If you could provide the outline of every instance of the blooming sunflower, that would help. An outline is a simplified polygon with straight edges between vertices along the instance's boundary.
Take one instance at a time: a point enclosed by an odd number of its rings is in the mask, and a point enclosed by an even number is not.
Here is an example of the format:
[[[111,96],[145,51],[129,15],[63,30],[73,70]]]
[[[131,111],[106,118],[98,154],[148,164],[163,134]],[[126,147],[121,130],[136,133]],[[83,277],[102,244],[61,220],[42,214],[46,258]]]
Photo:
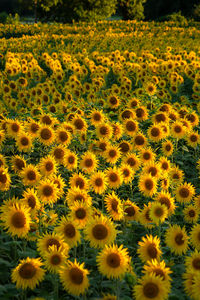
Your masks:
[[[63,164],[69,171],[73,171],[72,170],[77,168],[78,160],[77,155],[73,152],[69,150],[65,153]]]
[[[69,143],[70,145],[71,140],[71,136],[70,132],[66,129],[65,130],[64,126],[59,127],[56,131],[55,136],[55,142],[60,145],[65,145],[66,147]]]
[[[7,168],[0,167],[0,191],[5,191],[9,190],[11,182],[11,179]]]
[[[124,219],[128,221],[138,221],[139,214],[140,212],[140,208],[133,202],[131,202],[128,198],[127,200],[123,202],[124,215]]]
[[[167,176],[171,166],[170,167],[170,162],[167,158],[162,156],[162,157],[159,158],[159,162],[158,163],[162,176],[162,177],[166,175]]]
[[[124,163],[119,167],[121,168],[119,168],[122,174],[123,178],[123,182],[126,184],[127,184],[133,180],[134,174],[134,170],[129,166],[131,165],[125,164]]]
[[[74,188],[69,189],[66,198],[66,202],[67,202],[69,207],[73,206],[75,202],[81,202],[85,203],[90,206],[92,203],[92,199],[86,190],[74,187]]]
[[[172,225],[166,230],[165,239],[166,244],[170,249],[170,250],[176,254],[176,255],[180,255],[184,254],[187,250],[188,246],[188,237],[184,227],[182,229],[180,226],[176,225]]]
[[[82,190],[87,190],[88,188],[88,179],[81,173],[74,173],[70,179],[69,182],[71,187],[74,188],[78,188]]]
[[[40,172],[42,176],[48,176],[54,174],[52,173],[56,173],[57,169],[57,164],[55,158],[51,155],[46,155],[48,156],[44,157],[40,160],[39,167]]]
[[[139,189],[146,197],[150,197],[156,193],[157,191],[157,180],[149,174],[144,174],[140,176],[138,184],[139,188]]]
[[[121,155],[121,152],[119,147],[117,146],[110,145],[110,147],[109,145],[104,153],[104,156],[107,162],[112,164],[116,164],[116,163],[119,159]]]
[[[147,274],[141,278],[138,284],[134,286],[134,291],[133,295],[135,300],[147,300],[151,299],[156,300],[164,300],[168,298],[169,291],[169,287],[165,284],[160,276],[156,276],[155,274]]]
[[[100,111],[95,109],[91,111],[90,114],[90,121],[92,125],[97,126],[99,124],[103,123],[105,119],[104,113],[100,110]]]
[[[156,85],[154,84],[155,83],[149,82],[145,84],[145,90],[146,92],[149,96],[153,96],[156,92]]]
[[[144,206],[139,215],[138,219],[141,224],[146,227],[150,229],[151,228],[153,227],[153,222],[149,215],[151,206],[151,202],[148,202],[148,205],[144,204]]]
[[[30,136],[27,134],[29,133],[21,132],[16,136],[16,144],[20,152],[22,151],[25,152],[29,152],[31,150],[32,146],[32,140]]]
[[[148,174],[150,175],[157,180],[159,179],[161,171],[158,163],[154,162],[150,162],[152,161],[149,162],[143,167],[142,174]]]
[[[159,261],[160,257],[162,253],[160,249],[160,240],[157,236],[155,237],[154,237],[151,235],[144,237],[142,237],[142,241],[138,242],[139,247],[137,251],[137,252],[139,256],[143,262],[146,262],[150,260],[155,259]]]
[[[175,122],[171,124],[170,130],[171,132],[171,136],[177,139],[180,139],[184,137],[186,133],[186,129],[180,121],[175,121]]]
[[[170,286],[170,283],[171,279],[169,275],[170,274],[173,272],[169,269],[171,268],[166,267],[165,261],[159,261],[155,259],[146,262],[146,266],[145,264],[144,267],[143,273],[145,274],[149,274],[150,275],[152,273],[159,277],[161,277],[164,282],[169,286]]]
[[[44,258],[44,264],[48,271],[52,273],[59,273],[59,272],[64,264],[68,256],[68,253],[66,253],[65,249],[57,248],[56,244],[51,246],[49,246],[48,250],[49,251],[45,253]]]
[[[198,250],[199,252],[200,250],[200,224],[195,224],[192,228],[192,230],[190,232],[190,239],[192,246]]]
[[[148,111],[146,107],[144,106],[140,106],[136,108],[134,109],[136,110],[134,110],[136,114],[137,121],[144,121],[148,119]]]
[[[170,171],[169,172],[169,176],[171,180],[174,185],[179,185],[183,182],[184,172],[181,170],[180,170],[178,166],[174,166],[176,167],[171,167]]]
[[[30,228],[31,219],[29,211],[29,208],[21,204],[16,203],[18,202],[13,203],[8,200],[9,201],[5,201],[1,208],[1,211],[0,218],[3,223],[3,227],[8,230],[6,231],[13,236],[17,236],[21,238],[25,237],[28,233]]]
[[[140,163],[140,158],[134,153],[129,153],[131,154],[127,154],[122,161],[124,163],[129,165],[135,172],[139,169],[141,162]]]
[[[120,170],[120,169],[115,166],[112,168],[110,168],[106,170],[106,176],[108,183],[109,187],[112,188],[117,188],[122,184],[123,178],[122,174]]]
[[[87,151],[82,157],[81,161],[80,162],[79,166],[83,171],[83,172],[87,173],[91,173],[97,168],[98,162],[97,157],[96,159],[95,153],[94,155],[91,151]]]
[[[55,138],[55,134],[53,129],[51,127],[47,126],[44,125],[43,127],[42,125],[38,132],[38,137],[41,143],[42,143],[47,146],[51,145],[53,142]]]
[[[114,244],[115,245],[106,245],[98,255],[96,261],[97,259],[97,263],[99,271],[99,272],[108,278],[120,278],[124,276],[127,271],[129,265],[130,259],[130,258],[128,254],[127,248],[123,248],[123,245],[118,246]]]
[[[166,206],[165,205],[158,202],[153,202],[150,208],[149,216],[156,225],[160,225],[159,224],[164,222],[167,217],[168,213],[168,210]]]
[[[62,145],[58,145],[58,146],[52,148],[50,154],[53,156],[57,163],[63,164],[65,155],[67,152],[68,151],[66,147]]]
[[[191,183],[189,183],[185,182],[185,183],[178,186],[175,191],[176,199],[178,202],[183,203],[189,203],[192,199],[195,194],[195,189]]]
[[[108,194],[105,198],[104,200],[106,208],[108,215],[112,217],[114,221],[115,220],[121,220],[123,217],[123,206],[121,201],[117,195],[113,192],[111,193],[113,194]]]
[[[150,126],[147,131],[148,136],[151,141],[155,142],[159,142],[163,137],[163,130],[160,124],[154,124]]]
[[[93,191],[97,194],[101,194],[104,193],[108,185],[107,179],[105,173],[101,171],[96,171],[98,172],[94,172],[91,176],[90,179],[89,183],[90,181],[90,186]]]
[[[25,166],[21,172],[20,175],[22,178],[22,182],[23,180],[24,185],[36,185],[39,181],[40,177],[40,174],[38,170],[37,166],[35,166],[31,164],[30,164],[26,166]]]
[[[190,255],[191,256],[186,256],[185,258],[185,262],[186,272],[190,273],[194,273],[198,274],[200,270],[200,254],[197,250],[196,248],[195,251],[191,252]]]
[[[38,132],[40,128],[41,125],[38,122],[31,119],[30,122],[29,121],[26,125],[26,130],[29,135],[33,138],[36,138],[38,136]]]
[[[199,215],[199,211],[197,210],[196,209],[194,205],[190,204],[191,205],[188,205],[183,209],[184,219],[186,222],[191,223],[196,223],[198,221]]]
[[[80,117],[77,113],[77,115],[75,115],[72,121],[72,124],[77,132],[86,132],[87,130],[87,123],[84,118]]]
[[[46,204],[50,204],[55,203],[58,199],[58,189],[54,183],[49,179],[44,179],[46,180],[41,180],[38,186],[37,187],[38,196],[40,197],[41,201],[41,203]]]
[[[23,126],[20,121],[16,120],[12,120],[14,121],[9,121],[6,127],[7,129],[7,134],[11,137],[12,137],[16,138],[21,131],[25,131],[24,130]]]
[[[92,212],[91,209],[91,207],[87,205],[89,204],[83,202],[75,201],[73,205],[71,206],[70,207],[71,212],[69,213],[69,217],[71,217],[73,221],[74,221],[78,228],[82,229],[82,227],[83,229],[89,220],[90,220]]]
[[[162,191],[156,195],[155,201],[161,203],[159,204],[165,205],[168,210],[168,215],[169,215],[173,214],[176,207],[174,203],[175,202],[174,199],[169,192],[163,191]]]
[[[61,282],[62,282],[64,289],[69,293],[73,295],[78,296],[81,294],[85,293],[89,286],[89,281],[87,276],[90,272],[88,270],[84,268],[84,263],[80,264],[75,259],[74,263],[68,260],[66,264],[59,273]]]
[[[29,213],[30,211],[31,216],[35,216],[36,215],[38,210],[40,209],[41,205],[37,195],[37,192],[33,189],[35,188],[27,188],[23,193],[22,197],[24,198],[20,199],[20,203],[21,203],[29,208]]]
[[[123,125],[118,122],[113,123],[110,125],[112,125],[113,133],[113,139],[114,141],[118,140],[122,137],[124,130]]]
[[[132,137],[137,133],[138,129],[138,122],[132,119],[127,119],[126,121],[125,119],[123,126],[124,124],[124,127],[125,133]]]
[[[127,141],[123,140],[118,144],[118,145],[122,155],[126,155],[127,154],[131,151],[133,147],[131,143]]]
[[[86,225],[84,229],[84,231],[85,239],[89,241],[91,247],[100,248],[98,247],[102,248],[106,245],[113,243],[116,237],[117,233],[114,223],[108,218],[102,215],[101,216],[97,216],[90,220]]]
[[[147,145],[147,139],[145,135],[143,133],[138,131],[134,136],[132,140],[133,143],[136,150],[139,150],[146,147]]]
[[[100,139],[102,138],[106,140],[110,140],[112,136],[112,126],[109,124],[104,122],[102,123],[97,125],[96,128],[96,133],[98,138]]]
[[[62,178],[60,174],[58,175],[52,175],[50,178],[50,179],[55,186],[57,187],[58,191],[58,196],[59,198],[62,197],[62,196],[64,193],[65,182],[63,178]]]
[[[16,283],[16,287],[19,288],[25,289],[29,288],[33,290],[34,288],[35,290],[36,285],[43,280],[45,273],[45,271],[40,267],[43,265],[40,259],[41,258],[31,258],[27,257],[26,259],[20,260],[20,262],[16,268],[12,270],[11,278],[13,283]]]
[[[74,221],[71,218],[63,216],[62,217],[58,225],[58,226],[55,227],[55,232],[56,232],[64,237],[64,241],[71,247],[77,246],[78,242],[79,244],[81,240],[81,235],[79,230],[78,230],[77,226]]]
[[[192,147],[195,148],[200,144],[200,136],[198,132],[193,131],[187,134],[185,139],[186,139],[187,144]]]
[[[140,154],[140,159],[143,164],[144,164],[154,161],[155,159],[156,154],[155,154],[151,148],[143,148],[145,149],[141,149]]]
[[[26,166],[26,162],[24,158],[22,156],[16,155],[14,156],[12,156],[11,161],[11,166],[14,171],[14,172],[19,174]]]

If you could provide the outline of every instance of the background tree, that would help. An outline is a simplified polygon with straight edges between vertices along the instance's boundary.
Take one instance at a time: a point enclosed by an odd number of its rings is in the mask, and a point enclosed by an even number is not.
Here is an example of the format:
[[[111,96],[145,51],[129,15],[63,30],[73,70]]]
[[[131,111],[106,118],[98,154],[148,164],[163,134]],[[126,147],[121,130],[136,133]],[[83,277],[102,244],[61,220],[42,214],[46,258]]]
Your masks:
[[[129,19],[133,19],[140,20],[144,19],[144,6],[143,6],[146,1],[147,0],[119,0],[119,11],[120,11],[122,15],[125,20]]]

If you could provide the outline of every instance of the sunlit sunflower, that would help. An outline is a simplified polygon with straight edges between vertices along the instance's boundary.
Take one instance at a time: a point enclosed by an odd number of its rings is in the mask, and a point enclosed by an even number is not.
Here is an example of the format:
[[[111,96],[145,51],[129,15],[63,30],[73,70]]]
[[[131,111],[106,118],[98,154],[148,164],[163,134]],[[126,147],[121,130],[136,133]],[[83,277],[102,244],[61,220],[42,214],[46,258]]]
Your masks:
[[[60,276],[60,280],[62,283],[64,288],[68,293],[73,295],[78,296],[85,293],[89,286],[89,282],[88,277],[89,272],[88,270],[84,268],[84,263],[80,264],[75,259],[74,263],[68,260],[66,264],[62,269],[59,274]]]
[[[159,261],[160,257],[162,253],[160,247],[160,240],[157,236],[153,237],[152,235],[146,235],[146,237],[142,236],[142,241],[138,242],[139,247],[137,251],[138,254],[140,258],[143,262],[146,262],[150,260],[155,259]]]
[[[31,258],[27,257],[26,259],[21,260],[16,268],[12,270],[11,278],[13,283],[16,283],[16,287],[19,289],[20,288],[25,289],[29,288],[32,290],[34,290],[37,284],[43,280],[45,273],[45,271],[40,267],[43,266],[43,265],[40,259],[41,258]]]
[[[105,198],[104,200],[106,208],[108,215],[112,217],[113,220],[121,220],[123,217],[123,206],[122,202],[118,196],[113,192],[111,193],[113,194],[108,194]]]
[[[42,114],[40,117],[40,123],[43,125],[41,126],[46,125],[52,127],[53,127],[53,126],[55,123],[55,121],[53,117],[49,114]]]
[[[155,201],[161,203],[159,204],[165,205],[168,211],[168,215],[172,215],[173,214],[176,207],[175,205],[175,201],[174,199],[169,192],[161,190],[161,192],[159,192],[156,196]]]
[[[108,278],[122,278],[125,274],[127,271],[129,264],[130,258],[128,254],[127,248],[123,248],[123,245],[118,246],[114,244],[109,246],[105,245],[105,248],[98,254],[97,259],[96,258],[99,272]]]
[[[156,85],[154,84],[155,83],[149,82],[145,84],[145,90],[146,92],[149,96],[153,96],[156,92]]]
[[[60,174],[58,175],[54,175],[50,176],[50,182],[51,180],[53,184],[57,187],[58,191],[58,197],[62,197],[63,193],[64,195],[65,182],[63,178],[62,178]]]
[[[69,131],[62,126],[63,127],[60,127],[56,130],[55,135],[55,142],[60,145],[64,145],[67,146],[71,141],[71,135]]]
[[[61,145],[59,145],[57,146],[52,148],[50,154],[53,156],[57,163],[63,164],[65,155],[66,154],[68,150],[65,146]]]
[[[168,123],[169,119],[168,121],[168,116],[166,112],[160,112],[162,111],[158,112],[154,114],[153,114],[152,118],[152,122],[156,124],[164,122],[165,124]]]
[[[109,145],[104,153],[104,156],[107,162],[113,164],[115,164],[119,159],[121,155],[121,152],[119,147],[117,146],[110,145],[110,147]]]
[[[7,230],[8,234],[9,234],[13,236],[17,236],[21,238],[25,237],[28,233],[30,228],[31,219],[29,211],[29,208],[21,204],[16,203],[18,202],[13,203],[9,201],[5,201],[3,205],[1,207],[1,211],[0,218],[3,223],[3,227]]]
[[[159,224],[164,222],[168,215],[168,210],[166,206],[165,205],[158,202],[153,202],[151,205],[150,209],[149,216],[156,225],[160,225]]]
[[[198,220],[199,216],[199,212],[194,205],[190,204],[191,205],[188,205],[183,209],[184,219],[186,222],[191,223],[196,223]]]
[[[80,232],[77,227],[77,226],[74,221],[71,218],[63,216],[62,217],[58,225],[58,226],[55,227],[55,232],[56,232],[64,237],[64,241],[68,244],[70,248],[73,247],[77,246],[77,244],[81,242],[81,236]]]
[[[72,125],[73,125],[77,133],[78,132],[86,132],[87,130],[87,125],[88,127],[87,123],[84,118],[80,117],[77,113],[77,115],[75,115],[72,121]]]
[[[69,249],[69,245],[68,244],[64,242],[63,236],[58,234],[59,233],[51,232],[53,233],[48,233],[41,235],[37,242],[37,248],[39,252],[42,257],[45,257],[46,253],[49,252],[50,249],[49,248],[54,245],[58,249],[65,252],[66,256],[67,254]]]
[[[121,172],[120,169],[115,166],[112,168],[107,169],[105,173],[106,173],[106,177],[108,182],[109,187],[112,188],[117,188],[121,185],[123,181],[123,177]]]
[[[23,130],[24,132],[24,128],[21,122],[17,120],[12,120],[12,121],[10,120],[7,125],[6,127],[7,129],[7,133],[10,137],[14,137],[15,139]]]
[[[38,185],[37,188],[38,195],[41,201],[41,203],[46,204],[51,204],[55,203],[58,199],[58,189],[54,183],[49,179],[44,179],[46,180],[41,180]]]
[[[104,138],[102,139],[110,140],[112,136],[113,130],[112,131],[112,126],[108,123],[103,122],[103,123],[97,125],[96,128],[96,134],[99,139]]]
[[[190,273],[194,273],[198,274],[200,270],[200,254],[197,250],[196,248],[195,251],[190,253],[190,256],[186,256],[185,259],[185,264],[186,272]]]
[[[122,136],[124,131],[124,128],[122,124],[118,122],[113,123],[113,121],[111,125],[112,125],[113,132],[112,137],[113,135],[113,140],[115,141],[119,140]]]
[[[89,241],[91,247],[100,248],[98,247],[102,248],[106,245],[113,243],[116,237],[117,233],[114,223],[108,218],[102,215],[101,216],[97,216],[92,219],[90,219],[89,223],[87,223],[84,229],[84,231],[85,239]]]
[[[71,217],[73,221],[74,221],[77,226],[77,227],[81,229],[85,227],[85,226],[89,221],[91,217],[92,211],[91,207],[90,206],[89,207],[87,203],[76,201],[71,207],[70,205],[70,210],[69,217]]]
[[[107,103],[108,107],[113,108],[111,109],[115,109],[119,107],[120,103],[120,98],[116,95],[113,94],[109,95],[109,96],[107,100]]]
[[[89,183],[90,181],[90,187],[96,194],[100,194],[104,193],[108,185],[108,183],[105,173],[101,171],[96,171],[98,172],[94,172],[91,176],[90,179]]]
[[[149,174],[144,174],[140,176],[138,184],[139,190],[145,195],[143,196],[149,197],[153,196],[157,191],[157,180]]]
[[[153,221],[150,217],[149,215],[151,206],[151,202],[148,202],[148,205],[144,204],[144,206],[142,210],[141,210],[139,215],[138,217],[138,221],[145,227],[150,229],[154,227],[153,225]]]
[[[124,129],[125,133],[132,137],[137,133],[138,129],[138,122],[132,119],[127,119],[129,120],[125,120],[123,126],[124,124]]]
[[[24,158],[22,156],[16,155],[14,156],[12,156],[11,159],[11,166],[14,171],[15,172],[19,174],[26,166],[26,162]]]
[[[144,166],[142,170],[142,174],[148,174],[150,175],[157,180],[159,179],[161,172],[159,165],[159,164],[153,161],[152,163],[151,161],[146,164]]]
[[[69,188],[66,197],[66,201],[68,205],[69,206],[73,206],[75,202],[83,202],[90,206],[92,203],[92,199],[91,197],[86,190],[74,187],[74,188]]]
[[[144,106],[140,106],[136,108],[135,109],[135,110],[137,121],[144,121],[148,119],[148,111],[146,107]]]
[[[186,129],[180,121],[175,121],[175,122],[171,124],[170,130],[171,132],[171,136],[177,139],[180,139],[184,137],[186,133]]]
[[[127,108],[126,108],[120,113],[119,118],[123,121],[124,121],[128,119],[135,119],[136,117],[136,115],[133,109]]]
[[[40,128],[41,124],[40,126],[40,123],[32,119],[31,118],[30,122],[27,122],[26,126],[26,130],[29,135],[33,138],[37,137],[38,136],[38,132]]]
[[[166,245],[170,248],[171,252],[175,253],[177,255],[181,255],[185,253],[187,251],[188,247],[188,237],[186,231],[184,227],[182,229],[180,226],[176,225],[172,225],[166,230],[165,239]]]
[[[10,175],[7,168],[0,167],[0,191],[5,191],[9,190],[11,184],[11,180]]]
[[[155,154],[151,148],[143,148],[145,149],[141,149],[140,154],[140,158],[142,163],[144,164],[154,161],[155,159],[156,154]]]
[[[196,148],[200,143],[200,136],[198,132],[193,131],[189,133],[186,136],[186,141],[188,145],[194,148]]]
[[[146,147],[147,145],[147,139],[145,135],[141,132],[138,131],[134,136],[132,140],[134,146],[136,150],[139,150]]]
[[[123,181],[126,185],[127,184],[133,180],[134,175],[134,171],[131,167],[130,165],[123,163],[122,163],[119,169],[120,169],[121,172],[123,177]]]
[[[131,154],[127,154],[124,158],[122,162],[129,165],[135,172],[139,169],[141,162],[140,163],[140,158],[134,153],[129,153]]]
[[[42,176],[48,176],[54,174],[52,173],[56,173],[57,169],[57,164],[55,158],[51,155],[46,155],[48,156],[44,157],[40,160],[39,167],[40,172]]]
[[[158,164],[161,172],[161,177],[165,177],[165,175],[167,176],[169,172],[171,167],[170,162],[166,157],[161,156],[159,159],[159,160]]]
[[[104,113],[100,110],[100,111],[95,109],[91,111],[90,116],[90,121],[92,125],[97,126],[99,124],[103,123],[105,119],[105,117]]]
[[[40,174],[38,170],[37,166],[35,166],[31,164],[30,164],[23,168],[23,169],[20,174],[21,178],[22,176],[22,180],[24,184],[25,185],[35,185],[39,182],[40,178]]]
[[[146,262],[146,265],[144,265],[144,269],[143,273],[145,274],[149,274],[150,275],[152,273],[157,276],[162,278],[162,279],[170,288],[170,284],[171,278],[169,274],[170,274],[173,272],[169,269],[171,268],[166,267],[165,261],[159,261],[155,259]]]
[[[16,139],[16,144],[20,152],[22,151],[25,152],[29,152],[31,150],[32,146],[32,140],[30,136],[26,133],[21,131],[17,136]]]
[[[79,172],[80,173],[74,173],[70,179],[69,182],[71,187],[74,188],[78,188],[82,190],[87,190],[88,188],[88,180],[83,174]]]
[[[176,199],[178,202],[183,203],[189,203],[192,199],[195,194],[195,190],[194,186],[190,183],[185,182],[185,183],[178,186],[175,191]]]
[[[194,278],[195,276],[196,278],[197,274],[189,272],[185,272],[184,274],[183,272],[182,278],[183,276],[183,281],[185,293],[190,297],[192,298],[190,299],[194,299],[194,294],[193,290]],[[199,292],[198,295],[199,297]]]
[[[154,124],[150,126],[147,131],[148,136],[151,141],[155,142],[159,142],[163,137],[163,130],[160,124]]]
[[[49,246],[48,250],[49,251],[45,253],[44,258],[44,264],[47,270],[51,273],[59,273],[59,272],[64,265],[68,256],[68,253],[64,250],[66,249],[57,248],[56,244],[51,246]]]
[[[122,156],[126,155],[131,151],[132,151],[133,146],[132,145],[131,143],[125,140],[122,140],[118,145],[122,155],[124,155]]]
[[[139,216],[140,212],[140,208],[133,202],[128,199],[127,200],[123,202],[124,215],[124,219],[128,221],[138,221]]]
[[[180,185],[183,181],[184,177],[184,173],[183,170],[179,169],[179,167],[177,166],[173,167],[172,166],[169,172],[169,176],[171,180],[174,185]]]
[[[29,211],[32,216],[34,216],[36,215],[38,210],[40,209],[41,205],[36,192],[34,189],[35,188],[27,188],[23,193],[22,197],[24,198],[20,199],[20,203],[21,203],[29,208]]]
[[[41,143],[42,143],[47,146],[51,145],[53,142],[55,138],[55,134],[53,129],[51,127],[47,126],[44,125],[43,127],[42,125],[38,132],[38,137]]]
[[[139,284],[135,285],[134,288],[134,299],[137,300],[151,300],[149,299],[158,300],[166,300],[170,291],[168,286],[163,282],[162,278],[151,273],[152,274],[147,274],[140,279]]]
[[[198,250],[199,252],[200,250],[200,224],[195,224],[192,228],[190,232],[190,239],[192,246]]]
[[[71,171],[77,168],[78,160],[77,155],[73,152],[69,150],[65,153],[63,164],[69,171]]]
[[[96,158],[95,154],[94,154],[90,151],[88,151],[82,156],[79,166],[83,171],[83,172],[88,173],[92,173],[97,168],[98,162],[97,158]]]

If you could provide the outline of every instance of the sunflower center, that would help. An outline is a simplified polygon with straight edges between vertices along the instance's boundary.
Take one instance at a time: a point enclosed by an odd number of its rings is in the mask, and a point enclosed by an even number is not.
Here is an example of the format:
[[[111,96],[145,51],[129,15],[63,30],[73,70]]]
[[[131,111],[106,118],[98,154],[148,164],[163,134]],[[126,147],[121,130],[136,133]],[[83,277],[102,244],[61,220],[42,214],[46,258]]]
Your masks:
[[[97,187],[101,187],[103,183],[103,182],[102,178],[96,178],[95,183],[95,184]]]
[[[134,207],[130,206],[128,207],[124,210],[125,212],[126,214],[127,212],[128,217],[131,217],[135,215],[135,211]]]
[[[58,250],[60,246],[61,246],[59,241],[57,239],[53,238],[49,238],[46,243],[46,249],[48,250],[49,247],[55,245],[57,248]]]
[[[79,202],[83,201],[84,203],[85,199],[84,196],[81,194],[77,194],[76,196],[75,194],[74,201],[79,201]]]
[[[159,289],[157,285],[156,284],[152,282],[149,282],[145,284],[143,288],[143,292],[145,296],[146,297],[151,299],[156,298],[159,293]]]
[[[15,161],[15,166],[16,166],[18,170],[22,170],[25,166],[25,164],[23,160],[17,158]]]
[[[108,235],[108,231],[106,227],[102,224],[98,224],[94,226],[92,230],[92,233],[95,239],[100,240],[101,240],[105,239]]]
[[[124,177],[128,177],[130,175],[130,171],[128,169],[124,169],[123,172]]]
[[[178,233],[175,237],[175,241],[177,245],[183,245],[184,243],[183,234],[182,233]]]
[[[169,166],[167,162],[163,162],[162,165],[162,169],[167,170],[169,169]]]
[[[192,134],[190,137],[191,142],[196,142],[198,138],[197,137],[196,135]]]
[[[36,205],[36,201],[34,196],[32,195],[28,197],[28,202],[29,208],[30,206],[33,210]]]
[[[12,124],[11,128],[13,132],[18,132],[19,130],[19,125],[15,123],[13,124]]]
[[[171,149],[171,145],[169,144],[168,143],[165,147],[166,151],[170,151]]]
[[[145,160],[149,160],[151,156],[150,155],[148,152],[144,152],[146,153],[143,153],[143,157]]]
[[[116,253],[112,253],[107,256],[107,260],[105,261],[107,261],[107,265],[112,268],[118,268],[120,265],[121,259],[120,261],[120,256]]]
[[[122,153],[127,153],[130,149],[129,145],[127,144],[129,143],[123,142],[121,143],[120,143],[119,147]]]
[[[125,110],[122,114],[122,118],[124,119],[128,119],[132,116],[132,112],[128,110]]]
[[[160,203],[166,205],[168,209],[169,209],[171,205],[170,201],[166,196],[165,198],[164,196],[160,198],[159,201]]]
[[[152,220],[149,215],[149,209],[148,209],[145,214],[145,217],[147,221],[152,222]]]
[[[174,131],[177,133],[180,133],[182,130],[181,126],[177,125],[174,127]]]
[[[187,198],[189,195],[189,190],[186,188],[184,187],[180,189],[179,193],[182,198]]]
[[[108,130],[106,126],[102,126],[100,129],[100,134],[102,135],[106,135],[108,132]]]
[[[77,127],[75,128],[79,130],[83,129],[84,125],[84,122],[80,119],[76,119],[74,123],[74,126]]]
[[[126,129],[131,132],[134,132],[136,129],[136,124],[132,121],[128,121],[126,124]]]
[[[99,113],[95,113],[93,116],[93,119],[96,121],[100,121],[101,119],[101,115]]]
[[[188,211],[190,212],[188,213],[191,218],[194,217],[195,217],[196,213],[195,214],[195,210],[192,209]]]
[[[111,173],[109,177],[111,182],[116,182],[118,179],[118,177],[116,173]]]
[[[27,146],[29,143],[29,141],[27,137],[23,137],[22,136],[21,141],[22,146]]]
[[[58,159],[62,159],[64,156],[64,151],[61,149],[58,148],[54,150],[54,156]]]
[[[86,159],[85,162],[85,166],[88,167],[88,168],[93,166],[93,161],[90,157],[89,159]]]
[[[194,260],[193,258],[192,264],[194,268],[194,269],[199,270],[200,270],[200,258],[195,258]]]
[[[148,254],[151,259],[157,258],[158,251],[157,250],[155,245],[153,244],[149,244],[149,246],[147,248],[147,252]]]
[[[3,184],[5,184],[7,180],[7,178],[6,174],[3,174],[3,170],[1,173],[0,171],[0,182]]]
[[[71,164],[73,164],[75,160],[74,155],[73,157],[72,155],[68,157],[68,162]]]
[[[69,275],[71,280],[73,284],[80,285],[82,284],[84,278],[83,273],[79,268],[75,267],[73,268],[69,271]]]
[[[116,199],[112,199],[112,201],[111,206],[113,211],[118,212],[118,201]]]
[[[71,224],[67,224],[66,226],[65,224],[64,230],[65,236],[67,236],[69,238],[73,238],[75,236],[76,232],[75,227]]]
[[[155,214],[157,217],[161,217],[163,214],[163,209],[162,208],[158,208],[155,210]]]
[[[36,270],[35,266],[32,263],[28,262],[30,263],[26,263],[21,266],[19,270],[19,274],[21,278],[26,279],[32,279],[35,275],[37,270]]]
[[[48,197],[52,195],[53,193],[53,188],[51,186],[47,185],[45,185],[43,189],[43,192],[44,196]]]
[[[36,180],[36,174],[33,170],[29,170],[31,171],[28,171],[27,176],[28,180],[32,181]]]
[[[117,104],[117,100],[116,97],[112,96],[109,100],[110,104],[115,105]]]
[[[106,144],[107,143],[103,142],[99,144],[99,148],[101,151],[105,151],[106,149]]]
[[[151,190],[153,189],[153,181],[151,179],[147,179],[145,182],[145,188],[150,191]]]
[[[156,115],[156,118],[155,118],[157,122],[163,122],[167,119],[166,118],[164,114],[160,114]]]
[[[135,140],[135,144],[141,146],[139,145],[143,145],[145,142],[145,141],[143,136],[136,136]]]
[[[152,128],[151,133],[152,136],[154,137],[158,137],[160,133],[160,130],[157,128]]]
[[[83,189],[85,184],[84,185],[84,180],[81,178],[77,178],[75,183],[76,187],[80,187],[78,188]]]
[[[86,213],[85,209],[81,208],[77,209],[77,211],[75,213],[77,218],[80,219],[84,219],[86,217]]]
[[[17,211],[19,212],[14,213],[11,219],[11,221],[12,225],[16,228],[23,228],[26,223],[26,219],[24,214],[25,213],[21,212]]]
[[[143,109],[142,108],[138,108],[137,110],[136,108],[136,116],[139,118],[143,117],[145,113]]]
[[[109,155],[112,159],[113,158],[117,155],[117,152],[113,149],[109,151]]]
[[[151,167],[149,168],[149,172],[152,176],[156,176],[157,172],[158,172],[156,168],[157,167]]]
[[[161,276],[164,281],[165,279],[165,275],[163,271],[164,270],[158,269],[157,269],[153,270],[153,274],[154,272],[156,275],[157,276]]]
[[[131,158],[128,158],[127,162],[131,167],[135,166],[136,162],[135,159],[130,157]]]
[[[53,163],[49,161],[49,162],[46,163],[45,167],[48,172],[52,171],[53,169]]]
[[[61,257],[57,254],[53,255],[52,254],[51,260],[50,260],[52,265],[59,265],[61,262]]]
[[[42,139],[45,140],[49,140],[52,136],[52,135],[51,131],[47,128],[44,128],[42,129],[40,134]]]

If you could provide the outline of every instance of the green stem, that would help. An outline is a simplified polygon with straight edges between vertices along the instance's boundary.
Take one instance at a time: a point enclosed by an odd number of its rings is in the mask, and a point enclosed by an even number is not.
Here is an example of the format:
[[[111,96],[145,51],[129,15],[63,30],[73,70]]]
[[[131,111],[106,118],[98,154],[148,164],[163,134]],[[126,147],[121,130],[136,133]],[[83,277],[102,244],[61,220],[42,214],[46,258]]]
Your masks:
[[[22,300],[27,300],[27,294],[26,290],[22,290],[21,297]]]
[[[117,300],[118,300],[122,299],[120,297],[120,281],[118,278],[116,281],[116,292]]]
[[[54,300],[58,300],[59,298],[59,283],[57,273],[54,278],[53,276],[54,291]]]

